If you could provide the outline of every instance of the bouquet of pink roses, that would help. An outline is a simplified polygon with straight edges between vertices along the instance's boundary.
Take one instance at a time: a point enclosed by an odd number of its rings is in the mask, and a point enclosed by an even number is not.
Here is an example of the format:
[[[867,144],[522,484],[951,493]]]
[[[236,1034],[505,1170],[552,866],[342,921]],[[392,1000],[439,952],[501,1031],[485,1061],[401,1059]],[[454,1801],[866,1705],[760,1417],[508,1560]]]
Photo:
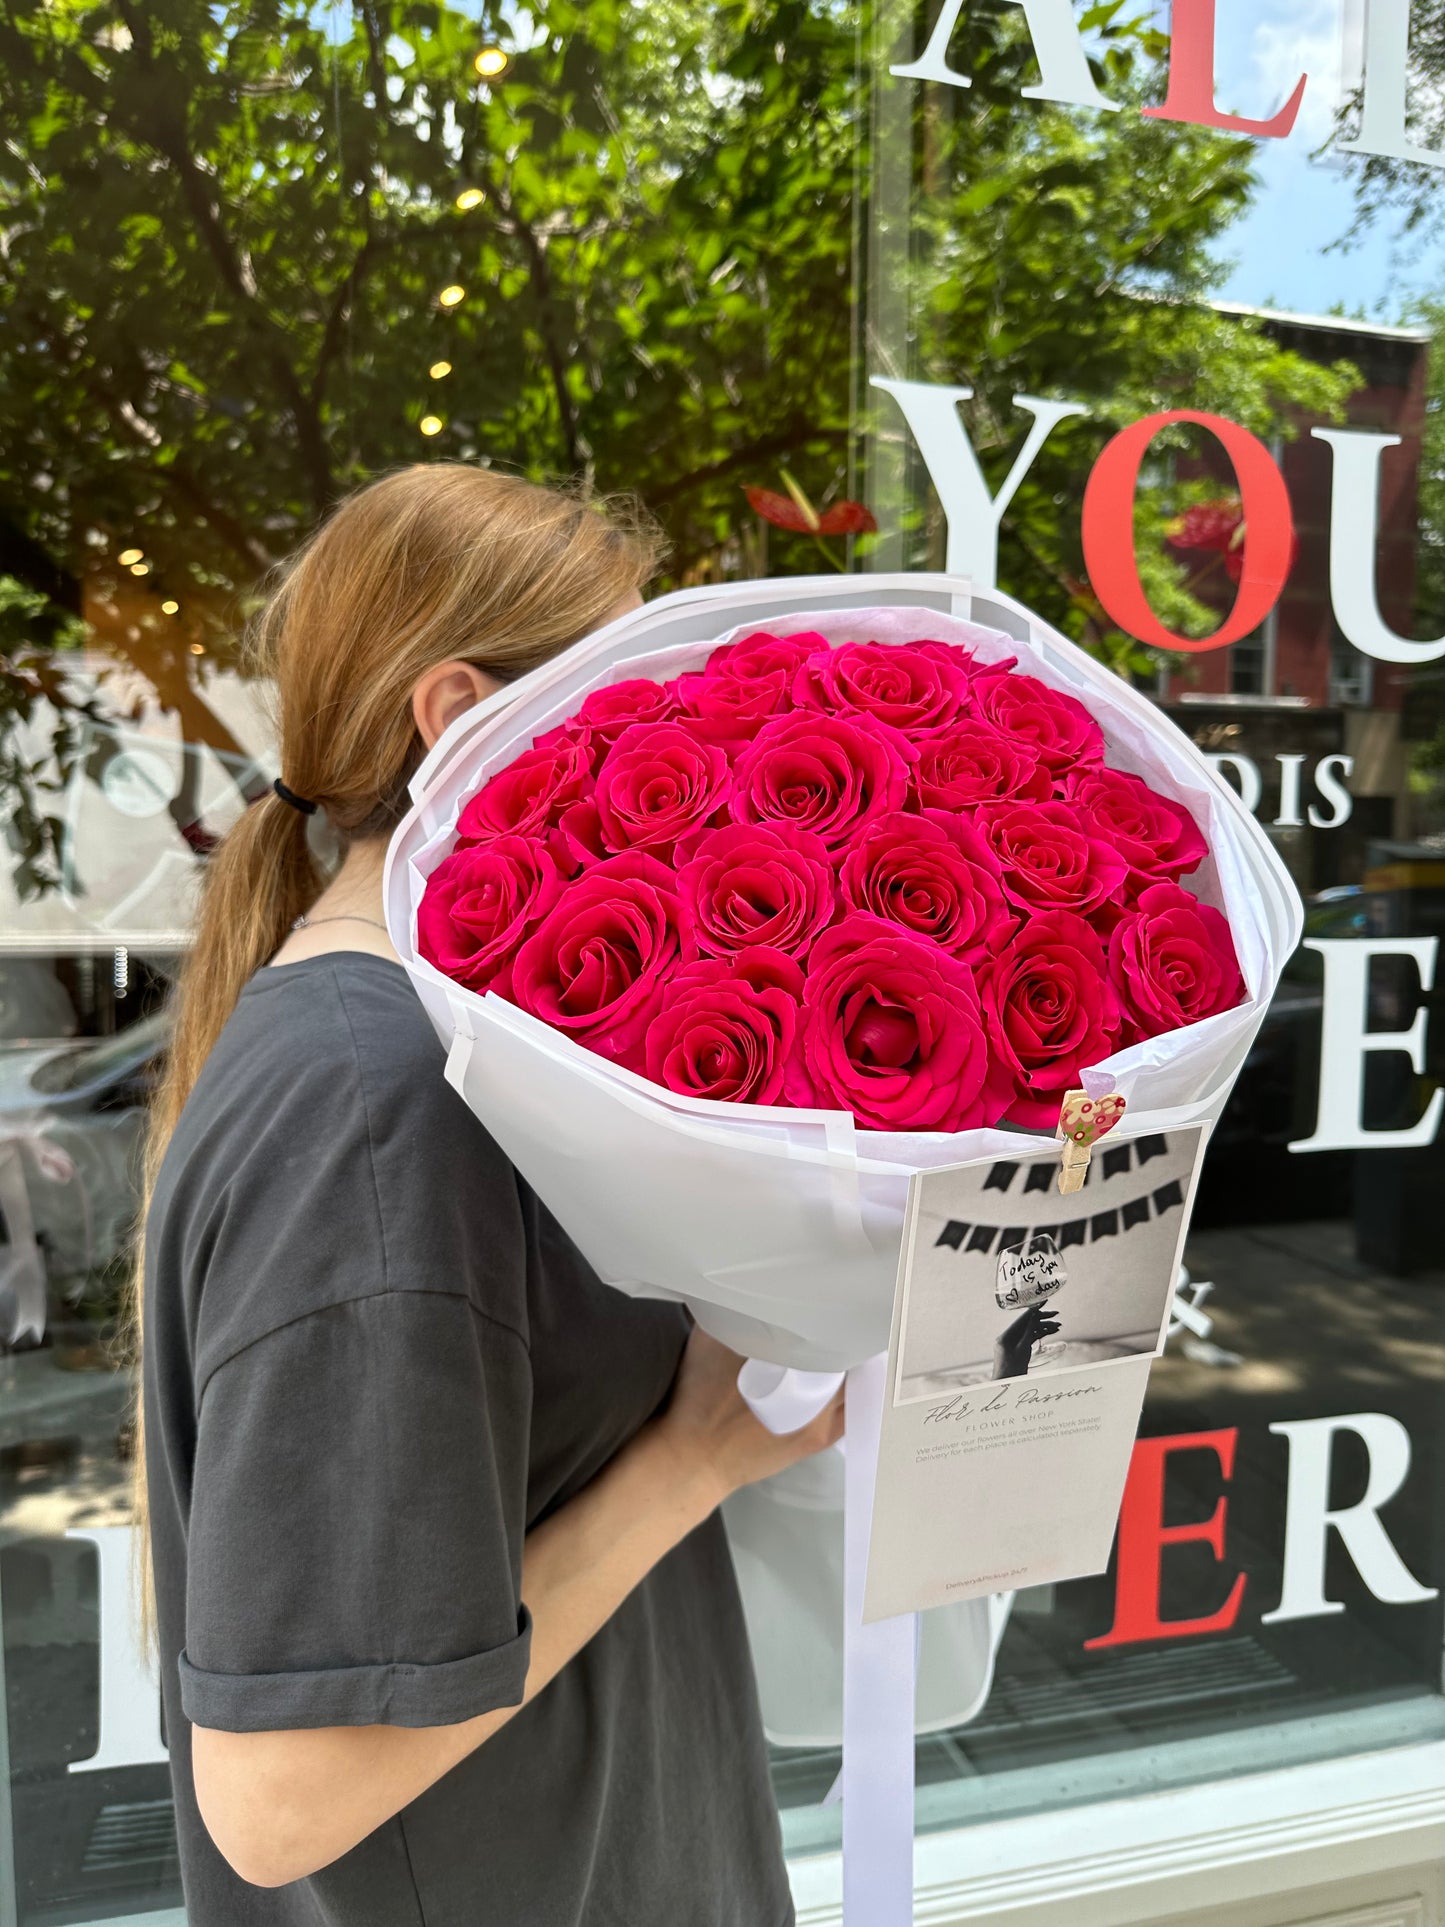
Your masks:
[[[1301,928],[1300,903],[1278,858],[1238,797],[1152,703],[1004,596],[937,575],[723,584],[669,595],[617,621],[458,719],[419,769],[387,863],[386,904],[391,937],[447,1050],[446,1075],[608,1283],[626,1292],[683,1300],[706,1330],[768,1367],[835,1373],[886,1351],[910,1180],[919,1169],[1023,1152],[1054,1131],[1070,1088],[1123,1093],[1132,1130],[1161,1132],[1218,1118]],[[747,1494],[728,1516],[772,1731],[821,1742],[839,1726],[836,1640],[842,1625],[842,1467],[826,1456]],[[919,1728],[959,1722],[984,1695],[1002,1615],[974,1599],[923,1616],[918,1679]],[[850,1437],[849,1478],[867,1465],[866,1441]]]
[[[1004,660],[986,661],[961,644],[928,638],[900,645],[758,631],[712,650],[702,668],[659,681],[639,676],[601,687],[476,790],[459,813],[454,847],[430,874],[416,920],[420,954],[454,983],[500,996],[594,1052],[688,1098],[847,1112],[867,1131],[957,1132],[1000,1123],[1055,1129],[1063,1094],[1109,1053],[1233,1009],[1246,995],[1225,915],[1179,885],[1208,852],[1189,809],[1108,762],[1104,732],[1085,704]]]
[[[393,837],[386,887],[389,930],[449,1054],[447,1075],[608,1282],[641,1294],[677,1297],[734,1349],[778,1365],[833,1371],[884,1350],[911,1172],[1020,1149],[1019,1130],[1053,1134],[1069,1089],[1118,1090],[1133,1128],[1159,1130],[1217,1118],[1300,931],[1299,899],[1264,833],[1202,755],[1147,698],[998,593],[979,599],[957,578],[915,576],[724,585],[661,598],[576,645],[456,721],[413,779],[414,807]]]

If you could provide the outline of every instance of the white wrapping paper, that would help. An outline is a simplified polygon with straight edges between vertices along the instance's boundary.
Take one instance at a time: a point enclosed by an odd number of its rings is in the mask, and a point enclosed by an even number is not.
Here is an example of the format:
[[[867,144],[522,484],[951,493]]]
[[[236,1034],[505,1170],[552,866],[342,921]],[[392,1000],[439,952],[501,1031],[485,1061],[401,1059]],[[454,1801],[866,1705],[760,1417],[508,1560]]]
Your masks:
[[[1108,760],[1190,808],[1212,852],[1188,885],[1229,917],[1248,994],[1240,1008],[1115,1054],[1098,1066],[1128,1098],[1130,1128],[1151,1131],[1218,1119],[1303,925],[1300,901],[1278,857],[1235,793],[1153,704],[1008,598],[941,575],[757,582],[681,592],[627,615],[457,719],[420,768],[388,858],[385,887],[389,933],[448,1052],[447,1076],[608,1283],[634,1295],[683,1299],[703,1328],[751,1358],[813,1371],[841,1371],[886,1350],[909,1175],[915,1169],[1040,1148],[1048,1141],[1003,1131],[886,1134],[857,1130],[850,1115],[711,1103],[674,1095],[595,1055],[495,996],[480,996],[449,981],[417,954],[415,913],[432,869],[452,849],[459,810],[479,786],[601,686],[639,676],[661,681],[701,665],[716,645],[757,629],[818,631],[830,641],[938,639],[962,644],[987,661],[1005,660],[1082,700],[1104,726]],[[842,1624],[841,1504],[797,1505],[798,1486],[729,1506],[729,1524],[752,1616],[768,1725],[779,1739],[837,1738],[836,1692]],[[977,1601],[928,1616],[940,1625],[920,1678],[919,1726],[932,1727],[968,1718],[986,1689],[1002,1615]],[[782,1597],[805,1602],[819,1643],[816,1669],[796,1665],[796,1626],[762,1610]],[[811,1532],[786,1529],[789,1511],[829,1522]]]

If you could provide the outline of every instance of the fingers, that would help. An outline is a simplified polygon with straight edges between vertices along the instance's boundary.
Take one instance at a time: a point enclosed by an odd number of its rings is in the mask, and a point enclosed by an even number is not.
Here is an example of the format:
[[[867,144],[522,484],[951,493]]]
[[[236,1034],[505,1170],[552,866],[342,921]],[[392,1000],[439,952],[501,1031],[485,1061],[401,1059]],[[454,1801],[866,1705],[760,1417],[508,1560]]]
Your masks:
[[[812,1456],[834,1444],[843,1436],[845,1427],[845,1410],[844,1393],[841,1389],[819,1415],[797,1433],[789,1435],[797,1447],[797,1457]]]

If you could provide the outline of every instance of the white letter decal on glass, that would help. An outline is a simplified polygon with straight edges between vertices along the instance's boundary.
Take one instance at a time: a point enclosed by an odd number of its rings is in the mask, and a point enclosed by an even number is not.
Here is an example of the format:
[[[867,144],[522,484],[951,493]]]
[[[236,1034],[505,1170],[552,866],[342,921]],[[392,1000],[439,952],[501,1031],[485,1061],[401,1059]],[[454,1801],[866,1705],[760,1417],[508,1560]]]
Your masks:
[[[1439,938],[1423,937],[1385,939],[1307,939],[1304,947],[1319,952],[1325,961],[1318,1116],[1314,1136],[1289,1144],[1291,1152],[1428,1146],[1435,1140],[1445,1105],[1445,1089],[1436,1089],[1419,1124],[1404,1130],[1365,1130],[1362,1126],[1365,1058],[1372,1051],[1405,1052],[1417,1074],[1424,1071],[1427,1012],[1422,1003],[1408,1031],[1374,1032],[1367,1030],[1370,961],[1377,956],[1408,956],[1415,961],[1424,993],[1433,989]]]
[[[1262,779],[1257,764],[1249,757],[1235,752],[1216,752],[1209,754],[1207,760],[1222,774],[1226,765],[1233,768],[1238,778],[1241,796],[1247,811],[1253,814],[1259,806],[1263,791]]]
[[[1407,106],[1411,0],[1367,0],[1363,110],[1359,139],[1340,144],[1340,151],[1374,155],[1436,167],[1445,166],[1445,153],[1421,147],[1409,139],[1407,128]]]
[[[1404,664],[1425,663],[1445,656],[1445,636],[1436,641],[1414,641],[1397,637],[1381,618],[1376,590],[1376,557],[1382,458],[1385,450],[1400,445],[1401,437],[1384,433],[1316,428],[1311,433],[1334,450],[1330,554],[1331,595],[1336,619],[1345,637],[1360,650],[1380,660]]]
[[[67,1529],[66,1539],[90,1542],[96,1549],[98,1568],[98,1620],[100,1703],[99,1744],[94,1756],[68,1764],[69,1773],[92,1772],[165,1761],[169,1755],[161,1740],[159,1690],[137,1642],[129,1595],[132,1527],[125,1526]]]
[[[939,497],[948,526],[946,567],[950,573],[969,576],[977,588],[997,588],[998,533],[1004,513],[1055,426],[1069,417],[1089,414],[1086,405],[1044,400],[1025,395],[1014,396],[1014,404],[1035,416],[1033,427],[997,498],[990,497],[987,482],[958,413],[959,403],[972,398],[973,389],[873,377],[872,385],[892,395],[902,410]]]
[[[1306,757],[1301,754],[1281,754],[1276,757],[1281,773],[1281,788],[1280,811],[1275,820],[1275,827],[1302,827],[1301,804],[1302,767]]]
[[[1353,796],[1341,778],[1348,779],[1354,774],[1355,758],[1342,754],[1333,754],[1322,759],[1315,770],[1315,781],[1320,794],[1333,808],[1334,814],[1328,817],[1321,814],[1313,804],[1308,809],[1309,822],[1315,827],[1325,829],[1339,828],[1349,821],[1353,813]]]
[[[1120,106],[1099,92],[1091,71],[1070,0],[1016,0],[1023,8],[1041,74],[1040,84],[1022,89],[1022,97],[1117,112]],[[973,80],[947,65],[947,50],[962,9],[963,0],[945,0],[922,57],[911,63],[890,68],[892,74],[901,78],[927,80],[968,88]]]
[[[1341,1614],[1346,1606],[1325,1596],[1325,1577],[1329,1530],[1336,1529],[1362,1579],[1376,1599],[1387,1604],[1416,1604],[1438,1597],[1437,1591],[1420,1584],[1409,1571],[1378,1517],[1379,1510],[1400,1492],[1411,1467],[1411,1440],[1404,1426],[1391,1415],[1370,1414],[1276,1423],[1269,1430],[1288,1439],[1290,1452],[1282,1599],[1278,1608],[1261,1616],[1264,1624]],[[1334,1437],[1341,1431],[1352,1432],[1365,1443],[1369,1465],[1366,1493],[1356,1504],[1331,1510],[1329,1503]]]

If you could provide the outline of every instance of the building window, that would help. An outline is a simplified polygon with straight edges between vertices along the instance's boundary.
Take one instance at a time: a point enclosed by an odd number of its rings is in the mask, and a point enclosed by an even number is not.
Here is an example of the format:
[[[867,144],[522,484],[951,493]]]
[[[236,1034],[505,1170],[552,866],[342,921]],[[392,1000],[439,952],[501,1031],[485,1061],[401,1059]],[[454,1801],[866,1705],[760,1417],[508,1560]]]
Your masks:
[[[1266,666],[1267,650],[1263,631],[1232,645],[1230,652],[1230,692],[1235,695],[1261,696],[1266,694]]]
[[[1371,703],[1373,696],[1373,659],[1354,647],[1336,628],[1331,645],[1329,699],[1331,705],[1339,707],[1364,707]]]

